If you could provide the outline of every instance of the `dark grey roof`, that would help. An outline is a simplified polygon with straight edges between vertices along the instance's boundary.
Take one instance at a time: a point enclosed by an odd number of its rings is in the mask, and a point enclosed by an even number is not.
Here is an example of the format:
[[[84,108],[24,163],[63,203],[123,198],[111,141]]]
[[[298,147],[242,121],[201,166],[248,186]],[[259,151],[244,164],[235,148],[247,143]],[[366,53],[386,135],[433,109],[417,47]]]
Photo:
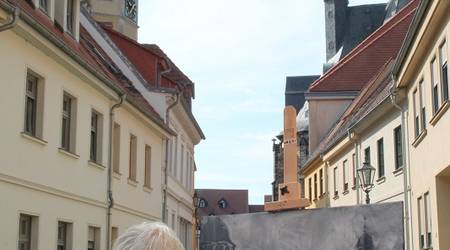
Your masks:
[[[321,76],[318,75],[310,75],[306,76],[294,76],[286,77],[285,100],[285,105],[287,106],[291,105],[295,107],[297,112],[298,113],[303,106],[305,101],[305,96],[304,94],[308,89],[311,84]]]
[[[385,17],[386,4],[373,4],[369,5],[352,6],[348,8],[346,22],[346,27],[345,33],[342,44],[343,50],[341,55],[341,59],[350,52],[354,48],[377,29],[382,25]]]
[[[409,0],[390,0],[387,5],[386,10],[385,21],[392,17],[394,15],[407,4],[411,1]]]

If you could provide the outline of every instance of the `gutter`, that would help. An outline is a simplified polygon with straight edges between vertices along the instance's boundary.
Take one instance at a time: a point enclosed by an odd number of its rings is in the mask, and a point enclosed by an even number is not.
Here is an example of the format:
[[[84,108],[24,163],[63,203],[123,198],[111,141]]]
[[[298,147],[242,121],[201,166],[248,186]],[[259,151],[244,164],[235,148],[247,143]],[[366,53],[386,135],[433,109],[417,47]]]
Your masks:
[[[16,7],[9,7],[13,9],[12,10],[10,9],[11,14],[10,15],[9,22],[1,26],[0,27],[0,32],[10,29],[14,28],[17,24],[19,19],[20,11],[20,9]],[[4,7],[3,4],[4,3],[1,3],[2,7]]]
[[[126,95],[121,95],[119,102],[115,103],[110,109],[109,118],[109,136],[108,163],[107,187],[107,201],[108,205],[107,210],[107,227],[106,225],[107,236],[106,249],[111,250],[111,231],[110,233],[111,227],[111,210],[114,206],[114,202],[112,188],[112,170],[113,172],[112,165],[112,138],[113,134],[114,114],[114,110],[120,107],[123,103],[126,98]]]
[[[169,151],[169,145],[170,139],[166,137],[165,142],[166,140],[165,146],[166,144],[165,154],[164,175],[163,197],[162,212],[163,218],[163,222],[167,222],[167,216],[166,212],[167,206],[167,196],[168,176],[168,171]],[[175,100],[172,104],[167,107],[166,112],[166,118],[165,123],[166,121],[166,126],[170,127],[169,117],[170,119],[170,110],[178,104],[180,97],[178,91],[175,95]]]
[[[397,100],[398,90],[394,85],[390,91],[390,96],[392,103],[396,109],[400,111],[401,115],[402,149],[401,147],[403,158],[402,156],[403,172],[403,182],[404,188],[403,192],[404,196],[404,217],[405,239],[405,250],[410,250],[414,248],[410,244],[410,230],[411,232],[410,223],[410,205],[409,196],[411,191],[408,180],[409,174],[408,168],[409,164],[407,164],[406,159],[406,132],[405,111],[402,107],[398,105]],[[395,84],[396,81],[395,77],[393,74],[392,77]]]

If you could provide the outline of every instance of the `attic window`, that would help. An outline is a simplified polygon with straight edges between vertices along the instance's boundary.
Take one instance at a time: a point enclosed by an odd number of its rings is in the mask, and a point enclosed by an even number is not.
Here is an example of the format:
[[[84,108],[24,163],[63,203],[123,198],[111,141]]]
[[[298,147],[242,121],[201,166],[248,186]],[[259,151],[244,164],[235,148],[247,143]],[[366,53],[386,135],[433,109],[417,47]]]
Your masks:
[[[48,13],[48,0],[39,0],[39,7],[43,12]]]
[[[75,4],[74,0],[67,0],[67,6],[66,19],[66,23],[67,31],[71,33],[72,34],[74,34],[75,12],[74,14],[75,8]]]
[[[206,200],[202,198],[201,198],[199,202],[199,208],[207,208],[208,204]]]
[[[225,209],[229,206],[228,205],[227,201],[223,198],[220,200],[219,200],[218,204],[219,208]]]

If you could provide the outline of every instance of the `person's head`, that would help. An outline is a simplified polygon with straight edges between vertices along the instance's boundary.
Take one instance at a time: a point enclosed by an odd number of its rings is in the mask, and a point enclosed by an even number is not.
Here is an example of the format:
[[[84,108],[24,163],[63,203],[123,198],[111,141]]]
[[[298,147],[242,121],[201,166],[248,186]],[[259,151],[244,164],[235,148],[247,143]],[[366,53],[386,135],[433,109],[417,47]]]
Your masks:
[[[146,222],[133,226],[127,229],[121,236],[116,239],[114,246],[114,250],[184,250],[184,248],[178,239],[175,233],[168,227],[164,224],[159,222]]]

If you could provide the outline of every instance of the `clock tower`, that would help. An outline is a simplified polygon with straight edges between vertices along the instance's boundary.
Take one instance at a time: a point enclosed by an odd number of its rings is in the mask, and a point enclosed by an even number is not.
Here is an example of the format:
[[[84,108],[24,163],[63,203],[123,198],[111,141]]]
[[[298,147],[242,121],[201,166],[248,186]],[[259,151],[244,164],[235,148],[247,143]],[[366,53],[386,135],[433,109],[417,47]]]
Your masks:
[[[85,0],[90,9],[91,13],[95,20],[99,22],[110,23],[115,30],[129,37],[134,40],[137,40],[138,28],[138,0]]]

